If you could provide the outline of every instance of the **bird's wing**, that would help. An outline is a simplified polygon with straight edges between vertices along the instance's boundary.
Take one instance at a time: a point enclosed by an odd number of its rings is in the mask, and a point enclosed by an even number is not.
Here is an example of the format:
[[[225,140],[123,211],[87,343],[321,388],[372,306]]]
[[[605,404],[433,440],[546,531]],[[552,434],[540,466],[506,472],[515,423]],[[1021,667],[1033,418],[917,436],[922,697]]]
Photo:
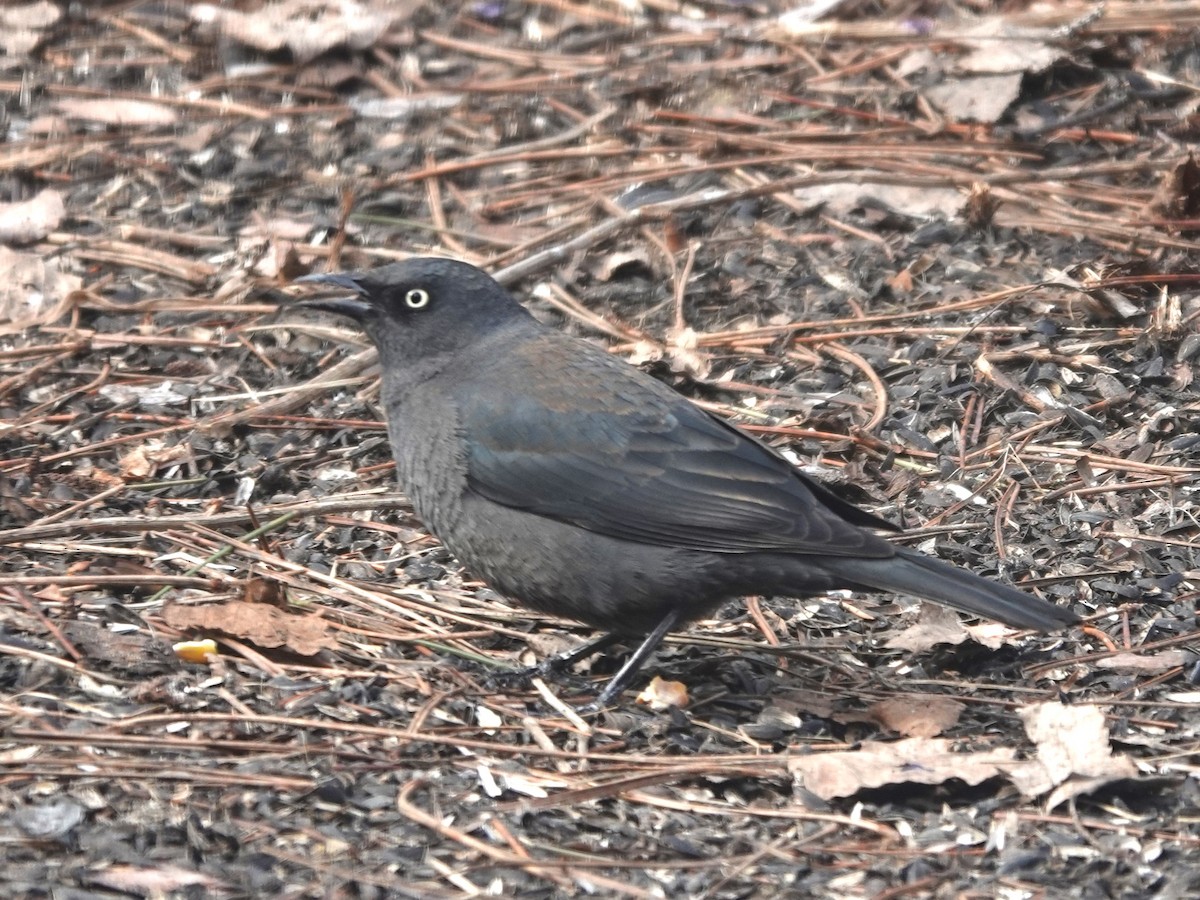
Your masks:
[[[857,526],[886,529],[895,527],[839,499],[805,477],[772,451],[623,363],[609,365],[594,358],[585,370],[554,372],[567,383],[513,386],[501,402],[488,389],[460,400],[459,411],[467,445],[468,488],[489,500],[621,539],[664,546],[716,552],[784,551],[830,555],[887,558],[892,546]]]

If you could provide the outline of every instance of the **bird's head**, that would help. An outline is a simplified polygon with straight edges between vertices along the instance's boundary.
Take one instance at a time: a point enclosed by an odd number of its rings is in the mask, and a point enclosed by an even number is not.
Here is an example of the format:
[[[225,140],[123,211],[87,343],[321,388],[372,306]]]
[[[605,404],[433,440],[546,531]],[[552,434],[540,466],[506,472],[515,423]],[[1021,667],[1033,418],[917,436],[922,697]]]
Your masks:
[[[533,319],[490,275],[467,263],[442,258],[415,258],[366,271],[310,275],[295,279],[299,283],[323,285],[326,291],[302,301],[302,306],[339,314],[358,321],[379,349],[386,364],[464,349],[502,326]]]

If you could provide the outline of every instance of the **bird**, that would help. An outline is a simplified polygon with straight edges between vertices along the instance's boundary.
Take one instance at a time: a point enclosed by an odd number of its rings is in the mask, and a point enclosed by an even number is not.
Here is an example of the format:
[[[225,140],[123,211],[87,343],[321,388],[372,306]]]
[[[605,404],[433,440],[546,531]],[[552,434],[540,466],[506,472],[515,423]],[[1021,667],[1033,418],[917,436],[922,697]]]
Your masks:
[[[485,271],[461,260],[417,256],[364,271],[306,275],[295,281],[318,286],[301,304],[358,322],[379,352],[384,412],[400,485],[421,521],[468,570],[498,591],[534,610],[579,621],[603,632],[597,640],[564,657],[568,663],[620,641],[641,642],[586,710],[607,708],[626,689],[666,635],[737,598],[752,595],[804,597],[839,589],[904,593],[1018,628],[1050,632],[1081,621],[1072,611],[888,540],[879,534],[898,527],[848,502],[796,468],[771,447],[696,405],[664,383],[596,345],[541,322]]]

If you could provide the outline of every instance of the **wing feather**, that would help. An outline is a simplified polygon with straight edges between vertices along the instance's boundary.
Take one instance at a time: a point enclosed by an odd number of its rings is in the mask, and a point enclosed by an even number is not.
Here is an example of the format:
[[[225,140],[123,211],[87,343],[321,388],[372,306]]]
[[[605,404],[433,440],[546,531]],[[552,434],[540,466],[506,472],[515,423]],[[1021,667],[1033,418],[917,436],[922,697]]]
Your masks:
[[[893,552],[889,544],[856,526],[893,527],[835,497],[762,444],[713,417],[648,376],[604,354],[602,364],[606,394],[571,392],[571,384],[560,384],[557,391],[514,389],[504,405],[468,397],[459,410],[467,440],[468,487],[486,499],[621,539],[685,549],[734,553],[773,551],[885,558]],[[594,358],[589,380],[598,378]]]

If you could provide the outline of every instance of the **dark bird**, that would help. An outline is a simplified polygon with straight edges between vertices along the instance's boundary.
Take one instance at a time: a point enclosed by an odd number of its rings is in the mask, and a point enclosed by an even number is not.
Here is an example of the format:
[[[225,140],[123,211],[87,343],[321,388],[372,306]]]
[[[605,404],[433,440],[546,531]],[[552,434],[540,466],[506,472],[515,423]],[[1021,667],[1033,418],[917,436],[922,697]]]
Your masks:
[[[642,643],[592,705],[604,706],[622,691],[667,633],[736,597],[751,594],[803,596],[839,589],[903,592],[1018,628],[1051,630],[1078,622],[1076,615],[1025,592],[991,581],[879,537],[871,529],[897,530],[893,525],[844,501],[797,470],[764,444],[702,410],[659,381],[597,347],[541,324],[486,273],[468,264],[445,259],[417,258],[364,272],[306,276],[298,281],[327,285],[326,295],[303,304],[359,321],[379,350],[388,430],[401,484],[420,518],[462,563],[497,589],[536,610],[573,618],[610,633],[586,649],[595,650],[628,636]]]

